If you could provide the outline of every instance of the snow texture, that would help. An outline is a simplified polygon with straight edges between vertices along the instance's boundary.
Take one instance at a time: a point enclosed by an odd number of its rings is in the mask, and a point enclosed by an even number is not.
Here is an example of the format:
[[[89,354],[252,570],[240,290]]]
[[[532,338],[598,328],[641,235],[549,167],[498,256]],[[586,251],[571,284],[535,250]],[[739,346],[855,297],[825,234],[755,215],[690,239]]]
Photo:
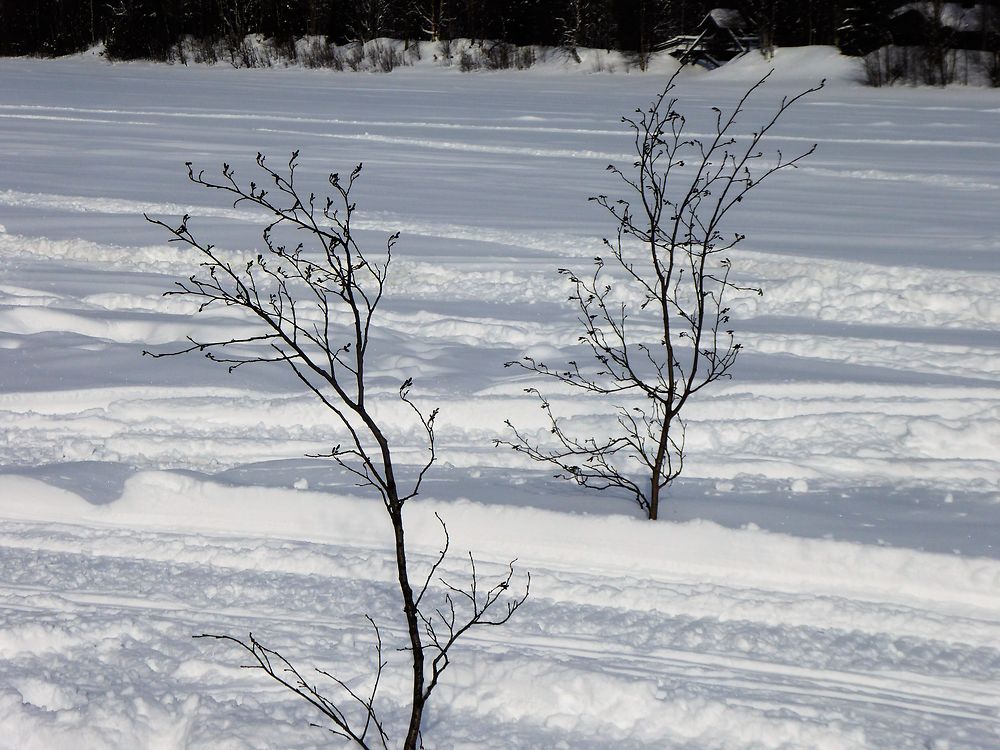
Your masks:
[[[483,573],[496,572],[512,558],[532,573],[532,597],[509,625],[470,637],[432,702],[425,738],[429,748],[845,749],[986,750],[1000,746],[1000,93],[987,90],[864,89],[852,66],[829,49],[778,50],[776,76],[749,108],[740,133],[750,133],[780,98],[828,76],[828,87],[790,111],[769,142],[786,153],[820,144],[814,157],[757,189],[728,229],[749,235],[733,263],[738,280],[766,291],[735,302],[732,316],[745,350],[734,376],[690,405],[686,472],[672,489],[660,523],[643,522],[626,498],[587,495],[490,441],[504,435],[504,419],[543,435],[545,415],[522,389],[542,383],[501,366],[526,352],[556,362],[578,354],[575,317],[557,267],[586,268],[613,227],[586,197],[618,189],[604,166],[633,160],[620,116],[649,101],[663,75],[570,75],[552,66],[515,74],[404,68],[387,75],[102,63],[88,56],[56,61],[0,60],[0,716],[3,750],[313,748],[330,744],[309,708],[253,672],[224,644],[190,638],[202,632],[256,635],[301,665],[330,669],[362,688],[371,665],[369,613],[393,647],[402,639],[385,511],[328,463],[302,457],[339,442],[338,430],[280,368],[242,368],[231,376],[200,358],[150,360],[139,352],[249,330],[244,319],[218,311],[197,315],[186,299],[161,296],[198,261],[141,219],[192,214],[192,227],[235,259],[256,252],[262,218],[187,184],[184,161],[213,171],[225,160],[247,177],[258,150],[276,161],[301,148],[302,176],[320,189],[325,172],[366,164],[358,195],[360,237],[376,245],[396,229],[403,234],[372,353],[375,409],[409,470],[421,460],[419,433],[394,394],[408,376],[419,404],[439,407],[440,461],[407,514],[416,571],[427,570],[441,542],[435,512],[447,520],[454,546],[444,577],[462,577],[471,548]],[[678,90],[693,132],[708,133],[712,105],[729,106],[769,65],[752,55],[717,71],[684,73]],[[610,407],[549,388],[555,409],[579,429],[601,432]],[[387,649],[392,664],[380,707],[396,736],[405,711],[404,656]]]

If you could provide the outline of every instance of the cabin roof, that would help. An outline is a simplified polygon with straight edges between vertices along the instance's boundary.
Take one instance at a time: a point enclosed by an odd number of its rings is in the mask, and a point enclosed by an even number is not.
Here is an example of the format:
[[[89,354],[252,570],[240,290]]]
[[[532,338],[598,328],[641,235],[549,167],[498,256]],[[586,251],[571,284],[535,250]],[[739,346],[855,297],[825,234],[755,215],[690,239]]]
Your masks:
[[[719,29],[728,30],[736,34],[742,34],[746,31],[747,24],[743,15],[739,10],[724,8],[716,8],[709,11],[699,26],[702,27],[709,25],[714,26]]]

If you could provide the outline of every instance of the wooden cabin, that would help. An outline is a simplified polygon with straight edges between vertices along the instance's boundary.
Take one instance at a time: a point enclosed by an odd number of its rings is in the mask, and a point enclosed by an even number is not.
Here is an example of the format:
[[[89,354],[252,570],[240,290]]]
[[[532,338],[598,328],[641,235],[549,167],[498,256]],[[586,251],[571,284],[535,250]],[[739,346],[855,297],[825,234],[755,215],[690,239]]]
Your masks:
[[[759,37],[753,33],[753,26],[740,10],[717,8],[710,11],[703,19],[697,28],[698,34],[677,36],[658,47],[658,51],[665,51],[684,64],[700,65],[707,68],[716,68],[728,61],[760,47]]]

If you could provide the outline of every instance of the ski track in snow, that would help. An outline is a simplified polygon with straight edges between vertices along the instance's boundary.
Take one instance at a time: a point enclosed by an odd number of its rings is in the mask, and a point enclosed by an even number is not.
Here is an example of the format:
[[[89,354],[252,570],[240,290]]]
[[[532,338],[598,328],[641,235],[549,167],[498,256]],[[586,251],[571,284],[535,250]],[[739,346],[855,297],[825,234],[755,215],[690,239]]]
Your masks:
[[[973,746],[996,738],[1000,693],[993,678],[1000,667],[1000,618],[978,614],[959,616],[929,599],[921,607],[753,587],[655,581],[642,573],[616,578],[574,570],[548,569],[530,560],[536,588],[525,617],[503,631],[475,634],[443,690],[439,742],[462,744],[446,715],[460,713],[459,728],[470,722],[493,721],[516,729],[498,745],[479,738],[488,747],[539,747],[553,729],[567,746],[599,746],[608,740],[646,748],[668,741],[671,747],[924,747],[928,737],[950,737]],[[389,550],[269,539],[152,533],[128,529],[12,523],[4,529],[1,597],[6,624],[0,643],[8,681],[26,703],[12,706],[21,726],[32,727],[32,708],[92,718],[98,710],[127,712],[130,691],[147,696],[161,711],[122,722],[141,744],[179,722],[193,727],[185,738],[186,747],[209,747],[218,725],[227,726],[233,742],[276,734],[304,716],[299,707],[282,705],[282,694],[232,673],[232,653],[185,637],[202,631],[253,632],[293,651],[299,661],[322,664],[332,651],[345,672],[363,674],[367,638],[355,607],[360,596],[376,620],[391,622],[394,600]],[[264,715],[282,708],[276,726],[260,726],[261,718],[241,716],[247,690]],[[91,672],[95,658],[122,670],[125,683],[110,684],[106,676]],[[69,721],[69,728],[101,743],[99,720],[92,727]],[[59,675],[79,673],[83,661],[87,682],[66,686]],[[592,700],[632,709],[604,714],[592,711]],[[388,625],[382,635],[392,643],[403,636]],[[197,707],[184,699],[195,691],[205,696]],[[415,565],[427,566],[433,558],[416,555]],[[389,695],[398,700],[398,686],[389,683]],[[454,559],[445,575],[458,575]]]
[[[0,112],[0,117],[32,119],[46,119],[54,121],[112,123],[151,125],[155,123],[144,121],[82,118],[68,115],[15,113],[11,110],[30,110],[36,112],[64,112],[76,114],[95,114],[224,121],[229,120],[257,122],[278,122],[332,126],[384,127],[390,129],[414,129],[535,133],[540,134],[566,134],[588,136],[622,136],[621,129],[575,128],[544,126],[480,124],[398,120],[365,120],[324,117],[318,118],[276,115],[258,112],[254,113],[161,111],[151,110],[119,110],[30,105],[0,105],[0,110],[7,110],[7,114]],[[818,135],[814,137],[777,134],[770,137],[777,141],[812,143],[818,141],[834,144],[973,148],[980,149],[1000,148],[995,141],[980,140],[944,139],[835,138]],[[690,137],[707,138],[713,134],[706,132],[689,132]],[[740,133],[735,136],[739,139],[751,137],[746,133]]]
[[[717,750],[797,749],[990,750],[1000,745],[1000,288],[996,94],[900,89],[891,99],[842,83],[791,111],[771,143],[786,150],[820,144],[816,161],[775,179],[741,216],[750,238],[734,259],[734,275],[766,295],[734,298],[731,314],[745,352],[734,377],[689,407],[685,475],[669,502],[672,520],[709,519],[647,529],[624,500],[588,498],[491,441],[505,436],[504,419],[543,439],[548,425],[527,387],[543,387],[572,428],[599,436],[614,411],[502,365],[527,353],[552,364],[579,356],[577,325],[556,267],[588,268],[609,228],[584,198],[611,189],[601,162],[631,162],[618,117],[646,100],[657,82],[641,77],[447,76],[407,71],[406,79],[342,76],[328,99],[306,73],[263,71],[235,78],[147,66],[94,66],[83,79],[62,63],[0,60],[0,145],[12,160],[0,175],[0,698],[0,749],[139,748],[312,748],[326,740],[308,709],[246,669],[225,644],[189,638],[201,632],[259,635],[305,665],[332,667],[363,688],[372,639],[363,614],[375,617],[390,643],[399,642],[393,570],[378,511],[346,477],[303,455],[327,449],[345,437],[286,377],[261,370],[230,376],[197,359],[150,360],[139,353],[250,331],[240,318],[162,294],[197,261],[142,221],[142,213],[170,222],[185,214],[235,262],[258,240],[262,216],[194,191],[182,181],[184,160],[206,167],[267,152],[276,162],[301,145],[303,174],[366,162],[355,228],[367,243],[402,232],[371,359],[372,403],[408,472],[424,461],[419,426],[396,395],[399,382],[412,375],[419,403],[438,407],[439,461],[413,520],[414,565],[428,566],[439,543],[433,509],[447,518],[456,546],[444,572],[460,579],[466,547],[494,575],[513,557],[532,572],[532,598],[507,628],[475,633],[436,694],[427,730],[429,747]],[[395,672],[386,678],[382,709],[391,724],[402,721],[406,686]],[[690,79],[697,105],[732,99],[743,85]],[[635,335],[654,339],[656,329],[636,319]],[[944,116],[963,130],[941,130]]]

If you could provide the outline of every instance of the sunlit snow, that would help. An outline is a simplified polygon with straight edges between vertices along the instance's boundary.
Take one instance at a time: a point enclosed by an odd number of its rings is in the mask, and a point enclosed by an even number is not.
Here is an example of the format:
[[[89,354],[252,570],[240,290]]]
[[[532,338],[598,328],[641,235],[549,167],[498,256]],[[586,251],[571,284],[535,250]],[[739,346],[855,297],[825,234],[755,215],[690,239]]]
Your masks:
[[[579,331],[558,267],[586,268],[614,228],[587,197],[619,189],[605,165],[633,160],[620,116],[650,101],[665,74],[586,74],[543,68],[520,73],[463,73],[434,67],[397,70],[389,75],[107,63],[88,55],[56,61],[0,59],[0,717],[1,748],[312,748],[334,739],[308,723],[321,717],[242,664],[234,650],[190,637],[203,632],[254,634],[296,661],[365,682],[373,616],[394,646],[400,637],[388,525],[380,505],[323,460],[303,458],[341,441],[337,428],[281,368],[226,370],[197,357],[151,360],[140,352],[247,330],[243,320],[162,295],[198,261],[141,219],[143,212],[172,221],[189,212],[195,231],[237,257],[260,244],[261,217],[188,184],[185,161],[212,172],[228,161],[249,180],[258,150],[278,163],[300,148],[301,176],[321,190],[325,174],[365,162],[357,198],[362,239],[376,246],[397,229],[401,236],[372,356],[377,414],[410,467],[421,460],[419,433],[394,394],[408,376],[417,402],[438,409],[439,461],[408,513],[417,569],[426,570],[440,543],[435,511],[447,520],[455,548],[445,573],[460,577],[470,548],[486,571],[515,557],[532,573],[532,597],[509,625],[471,637],[432,702],[424,742],[438,748],[804,748],[984,749],[1000,747],[1000,92],[981,88],[864,89],[847,61],[821,49],[780,52],[777,74],[741,120],[748,134],[781,99],[829,76],[827,87],[789,111],[768,144],[787,153],[819,144],[813,157],[755,190],[728,227],[749,236],[732,260],[738,279],[765,290],[733,304],[734,325],[745,348],[734,375],[690,404],[686,466],[655,525],[624,498],[586,493],[493,444],[508,420],[543,435],[545,416],[523,388],[541,383],[502,364],[523,354],[572,360]],[[717,71],[682,75],[678,92],[694,133],[709,132],[712,105],[727,106],[768,68],[749,58]],[[600,432],[611,408],[550,388],[554,407],[580,429]],[[382,708],[398,739],[407,688],[399,670],[385,683]]]

